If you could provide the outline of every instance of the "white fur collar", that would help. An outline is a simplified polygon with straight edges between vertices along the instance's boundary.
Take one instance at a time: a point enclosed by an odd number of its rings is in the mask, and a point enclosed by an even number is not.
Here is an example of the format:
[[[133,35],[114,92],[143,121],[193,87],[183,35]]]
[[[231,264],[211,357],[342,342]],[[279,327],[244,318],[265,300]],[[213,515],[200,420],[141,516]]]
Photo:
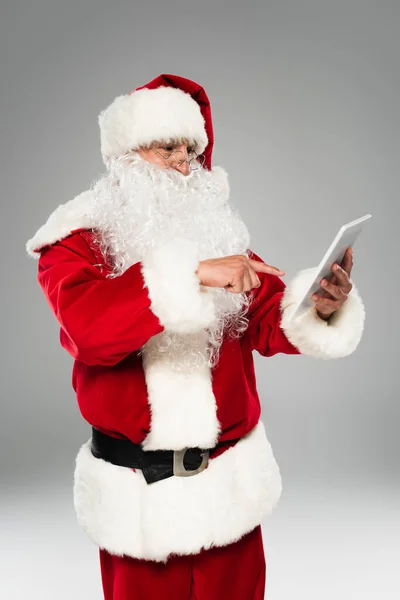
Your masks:
[[[76,229],[88,229],[95,228],[97,224],[96,221],[94,207],[94,195],[91,189],[81,193],[71,200],[59,205],[50,215],[47,220],[37,231],[32,238],[27,241],[26,248],[28,255],[35,259],[39,258],[41,249],[63,239]],[[222,167],[216,166],[211,172],[223,189],[227,196],[229,195],[229,187],[228,176],[226,172]]]

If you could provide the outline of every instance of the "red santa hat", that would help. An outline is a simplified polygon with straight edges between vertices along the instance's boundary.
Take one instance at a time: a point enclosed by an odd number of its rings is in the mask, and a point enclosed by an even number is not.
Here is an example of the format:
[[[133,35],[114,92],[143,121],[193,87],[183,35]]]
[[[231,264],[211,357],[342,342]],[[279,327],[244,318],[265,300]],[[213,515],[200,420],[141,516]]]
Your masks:
[[[98,118],[100,130],[102,155],[105,164],[127,152],[160,140],[166,141],[178,138],[184,138],[195,145],[196,152],[205,156],[204,168],[211,169],[211,157],[214,138],[212,124],[210,103],[203,87],[194,81],[171,74],[162,74],[151,81],[127,94],[116,97],[110,105],[100,113]]]

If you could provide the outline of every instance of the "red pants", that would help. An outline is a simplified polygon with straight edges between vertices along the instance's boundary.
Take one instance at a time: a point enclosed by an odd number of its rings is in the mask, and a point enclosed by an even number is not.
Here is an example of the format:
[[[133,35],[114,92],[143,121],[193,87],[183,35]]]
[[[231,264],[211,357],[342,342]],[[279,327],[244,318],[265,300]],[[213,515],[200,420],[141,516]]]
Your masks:
[[[142,560],[126,556],[121,557],[111,554],[105,550],[99,548],[101,574],[105,600],[264,600],[266,573],[266,565],[263,546],[261,527],[259,526],[235,543],[202,551],[196,555],[173,556],[165,563]]]

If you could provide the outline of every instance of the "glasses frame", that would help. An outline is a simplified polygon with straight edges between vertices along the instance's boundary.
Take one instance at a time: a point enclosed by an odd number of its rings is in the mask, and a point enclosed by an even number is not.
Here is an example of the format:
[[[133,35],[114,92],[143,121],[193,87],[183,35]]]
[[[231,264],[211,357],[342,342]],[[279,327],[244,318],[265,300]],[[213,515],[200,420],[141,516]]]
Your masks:
[[[198,154],[194,151],[194,155],[191,159],[187,159],[188,155],[186,150],[186,157],[180,161],[178,166],[181,166],[184,161],[188,163],[191,171],[197,170],[203,167],[205,160],[204,154]],[[165,156],[159,152],[156,148],[152,147],[151,149],[162,157],[166,162],[169,167],[172,166],[168,162],[172,155],[178,152],[184,153],[182,150],[175,150],[171,152],[168,156]],[[198,166],[193,167],[193,162],[196,161],[199,157],[203,158],[201,162],[197,162]]]

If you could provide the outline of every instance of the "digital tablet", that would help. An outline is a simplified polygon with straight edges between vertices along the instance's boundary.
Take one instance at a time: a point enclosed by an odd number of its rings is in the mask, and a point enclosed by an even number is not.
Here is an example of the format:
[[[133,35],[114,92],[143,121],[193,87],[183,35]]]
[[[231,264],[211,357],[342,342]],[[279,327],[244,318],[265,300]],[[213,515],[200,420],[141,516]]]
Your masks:
[[[320,283],[323,278],[329,279],[333,275],[332,268],[334,263],[340,264],[344,257],[346,249],[353,246],[366,221],[372,217],[369,213],[360,218],[343,225],[339,230],[337,234],[317,268],[309,286],[300,299],[292,309],[290,317],[292,319],[301,315],[315,304],[311,296],[321,288]]]

